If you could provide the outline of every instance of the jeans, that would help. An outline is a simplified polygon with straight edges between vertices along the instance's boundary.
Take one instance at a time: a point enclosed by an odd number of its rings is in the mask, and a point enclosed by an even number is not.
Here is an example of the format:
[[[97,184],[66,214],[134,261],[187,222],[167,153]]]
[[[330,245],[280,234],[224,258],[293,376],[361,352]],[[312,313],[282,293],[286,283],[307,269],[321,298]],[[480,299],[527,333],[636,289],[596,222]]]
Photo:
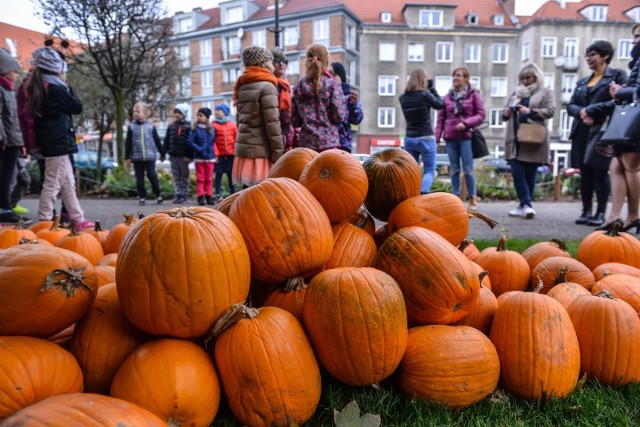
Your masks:
[[[424,137],[406,137],[404,141],[404,147],[406,151],[410,153],[420,165],[420,158],[422,159],[423,167],[423,174],[421,188],[421,194],[426,194],[430,192],[435,173],[436,149],[436,142],[434,136],[428,136]]]
[[[152,190],[157,198],[160,196],[160,189],[155,166],[155,160],[149,161],[133,161],[134,170],[135,172],[137,193],[139,198],[146,198],[147,195],[144,180],[145,172],[151,184]]]
[[[470,139],[462,139],[460,140],[446,140],[446,148],[450,163],[450,171],[452,190],[453,194],[457,196],[461,195],[460,170],[460,162],[462,162],[462,170],[464,174],[467,187],[468,196],[475,196],[477,192],[474,170],[474,162]]]
[[[538,163],[525,162],[514,159],[509,161],[515,190],[520,201],[520,206],[527,206],[532,207],[532,200],[534,193],[536,180],[537,168],[542,164]]]

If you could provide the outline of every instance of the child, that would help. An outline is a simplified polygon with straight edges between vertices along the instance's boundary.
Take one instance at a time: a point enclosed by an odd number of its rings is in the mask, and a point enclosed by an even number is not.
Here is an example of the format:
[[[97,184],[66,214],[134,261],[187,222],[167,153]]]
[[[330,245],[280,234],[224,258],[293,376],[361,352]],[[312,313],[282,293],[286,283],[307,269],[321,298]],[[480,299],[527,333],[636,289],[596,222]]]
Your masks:
[[[160,193],[160,189],[155,167],[156,161],[159,153],[161,161],[165,161],[162,145],[156,129],[151,121],[147,120],[150,114],[149,106],[143,102],[139,102],[134,105],[133,117],[134,121],[129,125],[125,145],[125,159],[128,166],[133,162],[136,179],[137,192],[139,199],[139,204],[144,206],[146,198],[146,192],[144,180],[145,171],[150,182],[158,204],[160,204],[164,201]]]
[[[363,119],[363,112],[361,104],[359,100],[359,94],[357,90],[353,89],[347,81],[346,71],[342,64],[334,61],[331,65],[331,70],[330,72],[341,85],[342,91],[345,97],[345,102],[347,106],[348,116],[346,120],[338,125],[339,136],[340,140],[339,149],[352,153],[352,145],[353,137],[351,125],[357,125],[361,123]]]
[[[164,142],[164,152],[169,154],[172,174],[173,175],[176,198],[172,202],[177,204],[186,203],[190,192],[189,171],[188,165],[193,157],[193,153],[188,140],[191,128],[191,124],[186,120],[189,109],[188,104],[178,104],[174,110],[174,122],[168,126]]]
[[[223,177],[226,173],[229,186],[229,190],[232,195],[235,189],[232,180],[232,171],[234,159],[234,147],[237,134],[237,127],[234,121],[229,120],[228,116],[230,111],[228,106],[224,104],[220,104],[215,107],[215,118],[213,122],[215,133],[214,147],[216,159],[215,160],[215,189],[216,201],[222,200],[221,191],[221,182]]]
[[[213,144],[215,132],[209,121],[211,110],[206,107],[198,109],[196,120],[189,135],[189,143],[193,151],[195,164],[197,200],[199,205],[205,205],[205,198],[208,205],[216,204],[212,197],[212,191],[213,169],[215,156]]]

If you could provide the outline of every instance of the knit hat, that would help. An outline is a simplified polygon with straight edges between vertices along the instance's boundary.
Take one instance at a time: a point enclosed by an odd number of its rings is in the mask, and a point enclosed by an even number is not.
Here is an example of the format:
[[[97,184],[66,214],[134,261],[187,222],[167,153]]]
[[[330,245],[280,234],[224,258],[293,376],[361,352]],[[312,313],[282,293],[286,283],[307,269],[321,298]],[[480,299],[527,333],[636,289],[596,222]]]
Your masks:
[[[20,63],[9,53],[3,49],[0,49],[0,75],[8,74],[10,72],[19,70],[21,67]]]
[[[203,108],[198,109],[197,113],[199,114],[203,114],[207,119],[211,116],[212,112],[210,108],[206,107],[201,107]]]
[[[174,110],[174,114],[177,112],[183,115],[184,119],[187,120],[189,115],[190,109],[189,105],[185,103],[180,103],[175,106]]]
[[[284,53],[279,47],[276,47],[270,51],[273,56],[273,62],[283,62],[288,63],[288,61]]]
[[[42,47],[33,52],[33,66],[58,74],[67,72],[67,64],[58,52],[49,47]]]
[[[225,104],[218,104],[215,108],[215,110],[219,110],[221,111],[227,116],[229,115],[230,111],[229,107]]]
[[[335,74],[339,76],[341,78],[341,82],[343,83],[347,83],[346,72],[345,68],[344,67],[341,63],[337,62],[333,62],[332,61],[331,66]]]
[[[245,67],[254,66],[261,66],[269,61],[273,61],[274,57],[267,49],[257,46],[251,46],[242,51],[242,57],[243,63]]]

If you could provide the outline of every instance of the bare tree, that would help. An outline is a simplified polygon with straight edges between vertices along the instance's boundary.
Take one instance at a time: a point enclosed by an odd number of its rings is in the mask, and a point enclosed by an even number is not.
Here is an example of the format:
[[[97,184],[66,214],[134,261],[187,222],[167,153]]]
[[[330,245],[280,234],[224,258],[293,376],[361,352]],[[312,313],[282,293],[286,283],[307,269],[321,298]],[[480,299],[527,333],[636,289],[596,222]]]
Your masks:
[[[77,41],[83,50],[70,53],[73,61],[84,67],[87,73],[94,73],[107,88],[115,105],[115,128],[117,133],[118,149],[117,156],[120,164],[124,164],[124,138],[123,131],[126,103],[135,96],[139,99],[160,102],[164,88],[173,86],[181,70],[180,62],[169,45],[171,33],[171,20],[167,18],[163,5],[163,0],[37,0],[40,9],[38,13],[51,28],[54,35]]]

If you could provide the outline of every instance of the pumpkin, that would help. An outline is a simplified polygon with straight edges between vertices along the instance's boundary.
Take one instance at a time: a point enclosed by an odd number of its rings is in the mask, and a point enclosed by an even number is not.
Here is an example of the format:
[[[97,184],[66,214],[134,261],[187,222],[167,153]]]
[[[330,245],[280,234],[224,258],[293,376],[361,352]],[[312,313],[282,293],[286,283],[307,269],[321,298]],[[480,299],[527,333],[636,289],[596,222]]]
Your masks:
[[[53,225],[54,221],[50,220],[47,220],[43,221],[38,221],[32,224],[29,228],[32,231],[37,234],[37,232],[43,229],[49,229]]]
[[[591,292],[582,286],[578,284],[571,282],[563,282],[551,288],[547,293],[547,295],[555,299],[562,304],[565,309],[576,299],[591,295]]]
[[[471,261],[477,275],[478,275],[480,282],[481,285],[491,291],[492,291],[492,285],[487,271],[485,270],[479,265],[473,261]]]
[[[458,246],[459,250],[472,261],[476,261],[480,254],[479,249],[475,245],[473,240],[469,239],[463,239]]]
[[[543,260],[550,257],[555,256],[572,257],[566,248],[566,244],[562,241],[555,239],[551,239],[550,241],[540,242],[533,244],[522,252],[522,255],[529,265],[531,271]]]
[[[37,239],[44,240],[54,245],[55,245],[59,239],[70,234],[71,230],[64,228],[60,228],[60,215],[55,215],[54,219],[50,227],[44,228],[36,232]]]
[[[228,196],[218,203],[214,208],[228,217],[231,207],[237,198],[241,195],[243,190],[239,190]]]
[[[118,297],[115,284],[111,283],[100,288],[98,294],[90,312],[76,324],[71,341],[70,350],[78,361],[84,376],[85,391],[103,394],[109,394],[111,383],[116,372],[123,362],[132,352],[149,339],[147,335],[134,327],[124,314],[119,304]]]
[[[614,262],[601,264],[594,269],[593,270],[594,277],[596,281],[602,279],[605,275],[612,274],[616,274],[620,273],[629,275],[640,278],[640,268],[634,267],[625,264]]]
[[[97,266],[95,267],[98,278],[99,288],[107,284],[115,283],[115,267],[111,266]]]
[[[373,238],[364,230],[346,222],[333,226],[334,245],[331,255],[324,269],[329,269],[341,267],[372,267],[375,263],[377,253],[377,249]]]
[[[289,178],[272,178],[246,189],[233,205],[229,215],[240,231],[247,245],[251,262],[251,277],[263,283],[270,284],[279,283],[295,277],[306,277],[322,269],[330,257],[333,245],[333,238],[330,222],[321,205],[303,185]]]
[[[99,266],[111,266],[115,267],[117,263],[117,253],[108,253],[110,254],[106,254],[94,265]]]
[[[98,279],[94,267],[83,257],[73,252],[64,249],[42,245],[19,245],[0,251],[0,299],[2,306],[0,313],[0,335],[23,335],[46,338],[60,332],[74,323],[90,310],[98,288]]]
[[[467,407],[485,398],[497,385],[500,373],[500,363],[495,347],[487,337],[476,329],[466,326],[452,326],[432,325],[416,327],[409,330],[407,347],[395,377],[395,383],[401,392],[413,398],[423,399],[455,409]]]
[[[495,311],[499,305],[495,296],[490,290],[483,286],[480,286],[480,295],[477,304],[466,316],[454,323],[454,325],[469,326],[478,330],[488,337],[490,333],[492,323]]]
[[[430,324],[451,324],[462,318],[470,312],[477,302],[479,295],[479,278],[471,262],[455,247],[438,234],[424,228],[415,226],[401,229],[387,238],[379,250],[375,267],[392,276],[402,289],[407,307],[407,313],[411,322],[417,325]]]
[[[283,154],[272,167],[268,175],[268,178],[289,178],[298,181],[304,169],[311,160],[318,156],[318,152],[305,147],[297,147]]]
[[[640,351],[640,319],[634,309],[624,301],[615,299],[606,291],[600,291],[593,297],[580,298],[571,303],[568,308],[568,312],[572,321],[580,344],[581,372],[586,373],[588,377],[596,379],[602,384],[614,387],[621,387],[631,382],[640,382],[640,359],[637,355]]]
[[[104,251],[101,243],[91,234],[78,232],[74,221],[70,222],[72,227],[71,233],[60,238],[55,244],[58,247],[72,251],[83,256],[93,264],[96,264],[104,255]]]
[[[116,282],[119,299],[123,310],[134,325],[151,334],[186,338],[202,336],[219,317],[234,303],[244,301],[248,295],[250,280],[250,262],[246,246],[238,229],[229,218],[217,211],[202,207],[183,207],[154,213],[142,219],[131,228],[122,242],[116,265]]]
[[[72,337],[73,332],[75,328],[75,324],[74,324],[59,332],[46,339],[53,343],[58,345],[66,350],[69,350],[70,344]]]
[[[189,341],[176,339],[159,339],[145,344],[133,352],[124,362],[115,375],[111,387],[111,396],[128,401],[147,409],[160,417],[170,426],[182,426],[207,427],[211,425],[218,410],[221,392],[218,377],[213,362],[208,354],[198,345]],[[159,382],[158,373],[162,373]]]
[[[577,260],[562,256],[553,256],[542,261],[531,271],[530,280],[530,289],[534,290],[541,281],[543,285],[541,293],[545,294],[557,284],[565,282],[572,282],[581,285],[590,291],[595,282],[595,278],[589,268]]]
[[[0,421],[23,408],[49,397],[61,394],[83,392],[82,373],[75,358],[67,351],[53,343],[42,339],[23,336],[5,336],[0,338],[0,373],[0,397]]]
[[[255,427],[279,425],[301,425],[312,416],[320,399],[321,389],[320,371],[313,350],[301,325],[291,313],[276,307],[264,307],[256,310],[237,304],[215,324],[212,334],[217,336],[214,349],[216,366],[231,411],[241,424]]]
[[[109,233],[109,230],[103,230],[100,221],[96,219],[94,229],[86,229],[81,232],[91,235],[99,241],[104,251],[104,246],[106,242],[106,239]]]
[[[522,255],[514,251],[505,249],[506,237],[502,237],[499,242],[497,247],[488,247],[483,250],[475,262],[488,272],[491,283],[492,292],[498,297],[502,294],[509,291],[523,291],[528,288],[530,275],[529,265]]]
[[[386,223],[378,226],[376,228],[374,236],[374,242],[376,243],[376,247],[379,249],[382,245],[390,233],[388,231],[387,225]]]
[[[5,426],[41,426],[52,425],[52,421],[55,420],[55,425],[64,426],[105,427],[121,427],[125,426],[148,427],[166,427],[167,423],[149,411],[131,403],[116,398],[90,393],[73,393],[50,397],[19,411],[4,421]]]
[[[29,239],[26,237],[22,237],[19,242],[18,244],[22,245],[23,244],[41,244],[47,246],[53,246],[53,244],[52,244],[46,240],[36,239]]]
[[[309,162],[302,172],[298,181],[307,188],[320,203],[324,209],[331,223],[338,223],[344,221],[357,212],[363,203],[368,189],[368,182],[367,175],[359,161],[351,154],[342,150],[326,150],[319,154]]]
[[[513,294],[500,301],[493,320],[490,337],[496,348],[500,362],[500,385],[515,396],[531,400],[555,397],[565,397],[574,389],[578,382],[580,369],[580,351],[577,336],[566,310],[559,302],[548,296],[534,292],[513,292]]]
[[[354,225],[364,230],[373,237],[374,237],[376,229],[375,221],[371,215],[367,212],[363,204],[358,210],[343,222],[349,223]]]
[[[267,295],[262,304],[264,306],[271,306],[278,307],[287,311],[295,316],[297,320],[301,323],[303,322],[302,314],[305,295],[308,284],[302,280],[298,281],[291,281],[283,288],[277,288]]]
[[[34,232],[28,229],[24,229],[24,223],[22,220],[14,227],[4,227],[0,229],[0,249],[5,249],[19,244],[22,238],[32,239],[36,239],[38,238]]]
[[[381,381],[393,373],[400,362],[405,351],[407,336],[407,318],[405,304],[402,292],[396,282],[391,276],[373,268],[340,268],[324,271],[313,278],[306,292],[303,307],[303,323],[316,352],[319,362],[333,377],[346,384],[356,386],[372,385]]]
[[[640,268],[640,241],[628,233],[620,231],[621,225],[615,224],[609,231],[595,231],[587,235],[581,242],[578,248],[577,259],[585,265],[591,270],[602,264],[609,262],[617,262]]]
[[[612,274],[604,277],[597,282],[596,282],[591,291],[594,295],[605,290],[609,292],[613,297],[624,301],[627,303],[640,315],[640,279],[631,275],[623,274]]]
[[[115,225],[108,233],[104,243],[104,254],[114,253],[118,253],[122,241],[132,225],[139,220],[134,219],[133,214],[124,214],[125,219],[124,222]]]
[[[401,148],[392,147],[374,153],[364,161],[363,165],[369,181],[369,186],[365,202],[366,209],[377,219],[381,221],[387,221],[393,209],[399,204],[405,200],[419,195],[422,181],[422,173],[418,164],[411,154]]]

